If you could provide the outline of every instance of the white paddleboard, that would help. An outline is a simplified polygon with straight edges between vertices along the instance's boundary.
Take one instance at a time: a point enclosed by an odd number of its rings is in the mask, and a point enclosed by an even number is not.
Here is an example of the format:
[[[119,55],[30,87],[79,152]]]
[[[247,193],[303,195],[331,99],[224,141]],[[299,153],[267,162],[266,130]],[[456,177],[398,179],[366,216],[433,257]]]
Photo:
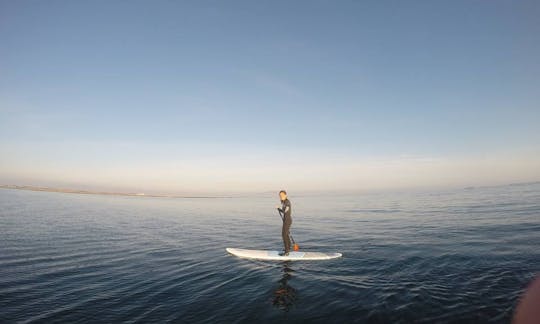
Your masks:
[[[325,260],[337,258],[342,257],[342,253],[333,253],[311,252],[295,251],[291,251],[288,256],[280,256],[278,251],[260,250],[239,249],[235,248],[226,248],[227,252],[238,257],[244,258],[264,260],[284,260],[282,261],[291,260]]]

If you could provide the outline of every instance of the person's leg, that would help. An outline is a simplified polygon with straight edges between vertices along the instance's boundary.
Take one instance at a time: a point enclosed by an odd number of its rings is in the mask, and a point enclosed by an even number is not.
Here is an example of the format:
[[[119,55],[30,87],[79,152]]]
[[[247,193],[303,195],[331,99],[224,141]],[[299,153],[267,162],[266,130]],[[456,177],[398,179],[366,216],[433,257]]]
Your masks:
[[[287,238],[288,236],[287,227],[285,223],[283,223],[282,228],[282,238],[284,246],[284,250],[286,253],[287,245]]]
[[[284,249],[285,253],[288,253],[290,250],[291,245],[289,232],[290,230],[291,223],[290,222],[286,222],[283,224],[282,231],[282,237],[284,244]]]

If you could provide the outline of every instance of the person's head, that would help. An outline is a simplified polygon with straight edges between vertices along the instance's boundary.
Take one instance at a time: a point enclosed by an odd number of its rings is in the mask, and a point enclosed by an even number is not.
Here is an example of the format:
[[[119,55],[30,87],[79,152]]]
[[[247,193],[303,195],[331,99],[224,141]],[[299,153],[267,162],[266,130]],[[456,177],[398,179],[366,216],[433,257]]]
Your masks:
[[[285,190],[281,190],[279,193],[280,200],[283,201],[286,199],[287,199],[287,194]]]

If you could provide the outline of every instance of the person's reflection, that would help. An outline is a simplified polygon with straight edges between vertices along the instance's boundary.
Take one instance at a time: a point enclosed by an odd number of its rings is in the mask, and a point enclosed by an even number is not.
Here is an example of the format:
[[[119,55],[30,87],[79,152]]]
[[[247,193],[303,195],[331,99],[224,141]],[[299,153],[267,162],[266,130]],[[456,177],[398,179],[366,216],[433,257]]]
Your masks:
[[[296,289],[295,289],[288,284],[288,282],[292,277],[292,272],[295,271],[291,269],[288,262],[284,262],[282,270],[283,272],[281,279],[278,282],[278,288],[274,292],[273,300],[272,302],[274,306],[284,311],[284,312],[288,312],[293,305],[295,304],[297,297]]]

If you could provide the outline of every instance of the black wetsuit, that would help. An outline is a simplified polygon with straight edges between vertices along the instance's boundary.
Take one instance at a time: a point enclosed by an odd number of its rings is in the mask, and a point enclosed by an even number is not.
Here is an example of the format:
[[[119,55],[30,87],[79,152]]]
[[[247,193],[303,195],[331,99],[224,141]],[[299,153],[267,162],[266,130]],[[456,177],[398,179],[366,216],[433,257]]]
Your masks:
[[[282,237],[284,244],[284,248],[285,254],[289,252],[291,248],[291,244],[290,237],[289,233],[292,222],[291,213],[291,204],[289,200],[285,199],[282,203],[282,207],[278,209],[281,214],[283,218]]]

